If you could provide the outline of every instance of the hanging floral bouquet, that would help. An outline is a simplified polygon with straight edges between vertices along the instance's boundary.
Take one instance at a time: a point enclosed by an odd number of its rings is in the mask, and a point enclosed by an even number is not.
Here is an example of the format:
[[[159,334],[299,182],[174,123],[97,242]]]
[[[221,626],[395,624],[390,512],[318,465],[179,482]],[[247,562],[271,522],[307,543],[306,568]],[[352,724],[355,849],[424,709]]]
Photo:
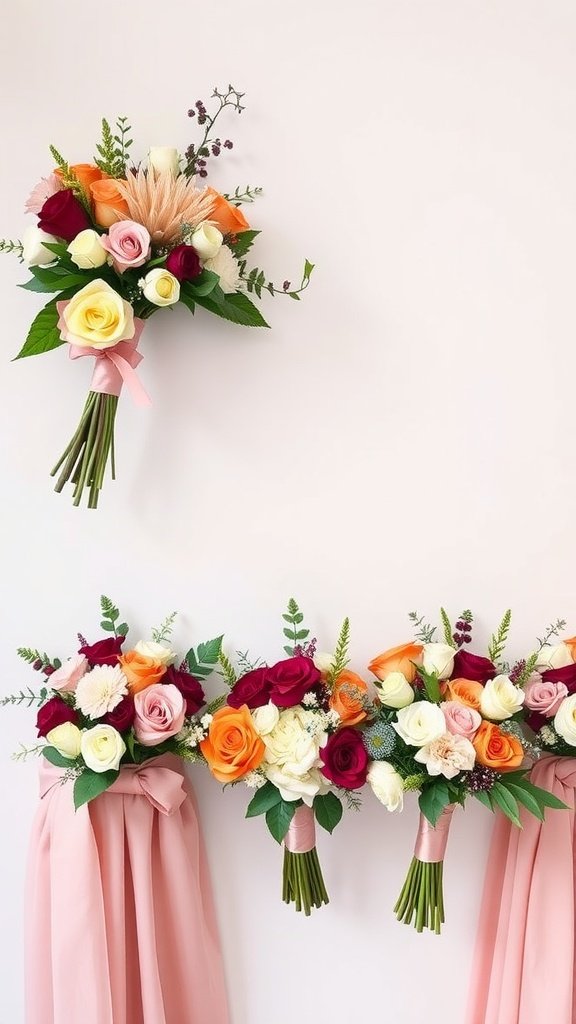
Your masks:
[[[181,663],[168,643],[175,615],[170,615],[163,625],[152,633],[152,639],[140,641],[131,649],[123,651],[129,626],[120,620],[119,610],[104,596],[101,600],[103,638],[90,644],[80,635],[78,652],[63,662],[35,649],[22,648],[17,652],[45,678],[39,691],[33,688],[1,698],[0,705],[38,705],[37,729],[41,742],[32,747],[23,746],[14,758],[23,759],[31,753],[40,754],[62,771],[58,783],[72,782],[75,809],[102,794],[115,783],[123,766],[142,763],[165,753],[171,753],[190,761],[200,760],[195,740],[190,744],[190,735],[204,734],[211,720],[211,706],[206,707],[202,683],[217,666],[221,648],[222,636],[190,649]]]
[[[310,640],[297,604],[292,599],[284,616],[284,634],[291,642],[284,647],[287,657],[271,666],[260,663],[252,666],[242,655],[239,676],[227,656],[220,659],[230,690],[214,715],[199,747],[214,777],[223,784],[242,782],[255,791],[246,811],[247,818],[264,815],[269,830],[278,843],[284,844],[283,899],[307,915],[329,901],[316,849],[315,822],[331,833],[343,816],[342,797],[346,797],[350,807],[358,807],[357,789],[365,783],[369,759],[357,726],[366,718],[367,685],[346,669],[350,623],[345,619],[334,656],[317,658],[315,640]]]
[[[559,620],[548,628],[535,653],[531,655],[526,665],[525,706],[527,724],[536,735],[536,742],[542,753],[572,757],[576,756],[576,636],[554,643],[549,642],[561,634],[566,624],[564,620]]]
[[[529,781],[527,755],[538,756],[523,730],[524,686],[532,670],[529,662],[521,662],[511,670],[501,661],[511,620],[509,611],[489,643],[488,658],[469,653],[464,647],[471,642],[472,614],[464,611],[454,629],[442,608],[444,642],[434,642],[435,629],[413,614],[418,640],[389,650],[376,657],[368,667],[375,674],[379,709],[362,733],[371,761],[367,778],[376,796],[392,811],[401,808],[404,790],[418,790],[421,815],[414,856],[394,912],[407,925],[413,921],[418,932],[428,928],[439,934],[444,921],[443,864],[453,810],[471,795],[492,811],[501,810],[515,825],[520,826],[519,805],[543,819],[544,808],[564,808],[562,801]]]
[[[126,118],[119,118],[114,129],[103,119],[101,139],[94,162],[70,164],[51,146],[55,168],[34,187],[25,208],[38,218],[24,233],[22,241],[0,240],[0,251],[13,252],[25,262],[33,275],[23,289],[54,295],[34,319],[18,358],[47,352],[67,343],[72,360],[88,355],[96,361],[90,391],[76,432],[52,470],[58,492],[71,479],[75,506],[87,488],[89,507],[96,508],[108,463],[115,478],[114,427],[119,394],[125,383],[138,405],[151,402],[136,372],[142,357],[137,348],[145,321],[157,311],[180,302],[193,313],[198,306],[233,323],[253,327],[269,326],[249,296],[286,294],[297,300],[308,285],[313,265],[306,260],[301,285],[276,287],[258,267],[247,269],[247,255],[259,231],[252,229],[239,207],[260,195],[261,188],[238,188],[229,196],[195,183],[206,177],[208,160],[233,147],[230,140],[217,137],[214,124],[227,107],[241,113],[243,94],[229,86],[227,92],[214,91],[215,109],[211,113],[200,99],[188,113],[202,126],[202,138],[181,156],[175,148],[152,147],[145,162],[132,162],[130,128]]]

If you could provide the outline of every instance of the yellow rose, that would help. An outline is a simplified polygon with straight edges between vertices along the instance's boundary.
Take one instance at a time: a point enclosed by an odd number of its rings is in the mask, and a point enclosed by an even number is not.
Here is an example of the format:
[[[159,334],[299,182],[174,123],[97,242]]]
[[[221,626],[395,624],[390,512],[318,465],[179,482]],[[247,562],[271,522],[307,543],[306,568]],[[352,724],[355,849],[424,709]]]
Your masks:
[[[101,279],[95,279],[78,292],[60,309],[61,317],[59,325],[64,340],[83,347],[93,347],[97,349],[105,349],[116,345],[119,341],[133,338],[135,331],[133,308],[111,286]]]
[[[79,728],[74,724],[69,722],[65,722],[57,726],[49,732],[46,737],[48,744],[56,748],[62,756],[74,760],[79,756],[81,748],[81,740],[82,734]]]
[[[67,250],[70,255],[73,262],[81,269],[91,269],[99,267],[106,263],[108,256],[107,252],[100,242],[100,235],[92,229],[85,229],[76,235],[72,242],[68,245]]]
[[[180,285],[178,279],[168,271],[160,267],[151,270],[140,282],[145,297],[153,304],[159,306],[166,306],[178,302],[180,295]]]

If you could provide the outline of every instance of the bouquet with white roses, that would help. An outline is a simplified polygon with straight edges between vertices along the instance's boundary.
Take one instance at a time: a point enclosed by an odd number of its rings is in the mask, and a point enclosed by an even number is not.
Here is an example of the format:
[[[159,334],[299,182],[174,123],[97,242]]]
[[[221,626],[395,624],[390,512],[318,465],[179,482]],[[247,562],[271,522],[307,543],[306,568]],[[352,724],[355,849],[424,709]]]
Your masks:
[[[144,324],[154,313],[179,302],[193,313],[197,306],[232,323],[253,327],[269,326],[249,296],[285,294],[297,300],[308,285],[313,265],[306,259],[301,284],[294,287],[287,280],[278,288],[259,267],[247,268],[247,256],[257,235],[239,207],[254,201],[263,189],[237,186],[230,196],[196,183],[207,176],[208,160],[234,147],[230,139],[221,140],[214,125],[224,110],[243,111],[243,95],[230,85],[226,91],[213,93],[214,107],[210,112],[200,99],[188,112],[202,129],[199,141],[188,146],[182,155],[173,147],[151,147],[145,160],[133,162],[131,128],[124,116],[112,127],[103,119],[102,136],[92,163],[70,163],[52,146],[53,169],[33,189],[25,208],[38,218],[23,234],[22,240],[0,239],[0,252],[13,252],[28,266],[33,276],[22,288],[51,296],[32,324],[18,358],[41,354],[67,344],[70,358],[93,357],[94,371],[89,394],[77,429],[52,471],[59,492],[71,479],[75,506],[87,489],[89,508],[96,508],[108,463],[115,477],[114,429],[118,398],[125,383],[138,405],[150,404],[136,371],[142,357],[137,348]]]
[[[527,755],[536,753],[523,729],[525,686],[531,672],[531,662],[521,661],[511,669],[501,661],[512,617],[508,610],[489,643],[488,658],[469,653],[465,647],[471,642],[472,612],[464,611],[453,628],[442,608],[443,642],[435,641],[436,630],[415,614],[410,615],[417,628],[416,641],[388,650],[374,658],[369,667],[376,677],[378,709],[362,732],[371,760],[367,779],[377,797],[392,811],[402,807],[403,791],[418,790],[421,815],[414,857],[395,909],[398,919],[410,924],[413,920],[418,931],[428,928],[439,934],[444,921],[443,862],[453,809],[473,796],[492,811],[500,810],[515,824],[520,826],[519,806],[542,819],[545,807],[564,808],[562,801],[529,781]]]
[[[531,655],[526,666],[525,707],[527,724],[536,735],[536,743],[543,753],[572,757],[576,756],[576,636],[553,643],[553,639],[559,637],[566,624],[564,620],[558,620],[549,627],[535,652]]]

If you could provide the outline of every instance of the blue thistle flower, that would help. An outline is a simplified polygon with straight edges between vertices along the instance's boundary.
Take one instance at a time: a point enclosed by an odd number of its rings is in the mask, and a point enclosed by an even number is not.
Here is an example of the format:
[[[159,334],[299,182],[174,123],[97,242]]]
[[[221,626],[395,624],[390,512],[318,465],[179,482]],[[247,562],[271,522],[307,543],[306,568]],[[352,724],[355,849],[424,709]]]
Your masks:
[[[373,760],[384,760],[390,756],[394,749],[396,741],[396,735],[395,731],[391,725],[384,722],[378,721],[366,729],[363,734],[363,738],[364,744],[369,755]]]

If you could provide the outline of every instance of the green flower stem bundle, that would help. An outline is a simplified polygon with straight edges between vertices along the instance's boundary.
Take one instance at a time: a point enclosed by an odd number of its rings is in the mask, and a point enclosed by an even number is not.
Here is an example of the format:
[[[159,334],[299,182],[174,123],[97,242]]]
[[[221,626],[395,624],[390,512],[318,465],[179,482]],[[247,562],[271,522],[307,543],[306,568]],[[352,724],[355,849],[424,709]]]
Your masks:
[[[417,931],[421,932],[426,928],[440,934],[444,919],[443,876],[443,861],[447,843],[454,805],[450,805],[442,812],[435,827],[421,814],[420,824],[413,858],[399,898],[394,909],[398,920],[408,924],[413,922]]]
[[[310,916],[312,907],[319,908],[324,904],[328,904],[329,899],[324,882],[315,844],[314,810],[302,804],[296,810],[284,840],[283,888],[282,895],[283,901],[288,904],[294,903],[297,911],[304,911],[306,916]]]

